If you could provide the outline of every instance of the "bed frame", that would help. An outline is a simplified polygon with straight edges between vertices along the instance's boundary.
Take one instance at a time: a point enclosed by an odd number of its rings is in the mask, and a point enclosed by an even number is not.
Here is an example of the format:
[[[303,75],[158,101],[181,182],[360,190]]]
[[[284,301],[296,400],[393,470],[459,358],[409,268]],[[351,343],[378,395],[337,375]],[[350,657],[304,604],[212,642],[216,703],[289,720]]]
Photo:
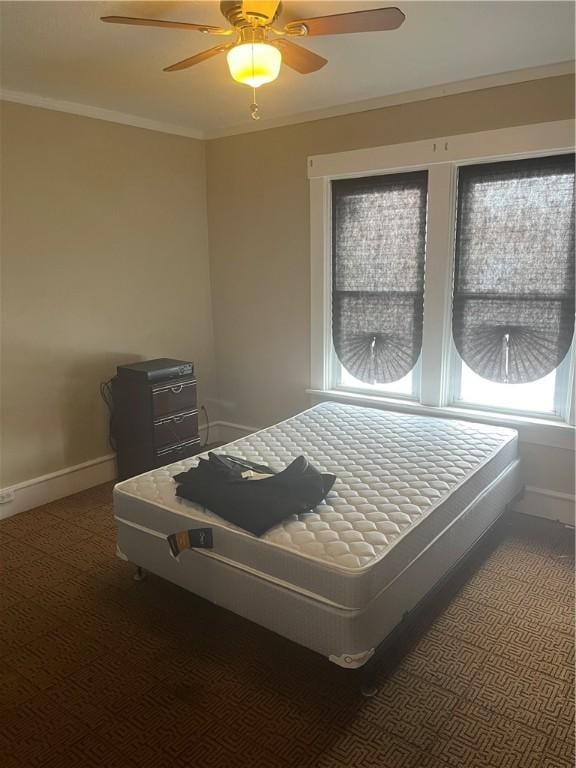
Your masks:
[[[379,683],[391,673],[401,660],[475,570],[502,538],[507,524],[507,514],[518,499],[523,496],[523,487],[497,513],[475,541],[439,578],[411,609],[405,612],[401,619],[378,645],[367,662],[355,669],[343,669],[342,674],[355,677],[355,683],[363,695],[369,697],[377,693]],[[146,578],[147,569],[141,565],[136,565],[135,580],[140,581]]]
[[[315,578],[299,580],[297,569],[293,579],[291,569],[300,565],[296,560],[276,570],[260,567],[255,544],[245,557],[236,557],[236,550],[225,537],[221,549],[184,551],[179,559],[171,556],[166,536],[181,528],[205,524],[206,516],[187,515],[174,500],[171,478],[175,465],[120,484],[114,491],[119,555],[139,567],[135,578],[143,578],[143,568],[321,655],[357,678],[365,695],[374,694],[379,673],[392,668],[424,626],[428,625],[502,530],[501,518],[523,491],[516,436],[512,430],[497,433],[478,468],[499,457],[485,475],[471,473],[469,490],[451,503],[428,529],[416,527],[407,534],[407,546],[386,570],[357,569],[363,580],[349,579],[330,591],[331,566],[309,570]],[[414,427],[407,417],[378,413],[377,424],[372,410],[325,404],[312,409],[291,419],[238,442],[248,441],[247,451],[282,455],[284,433],[295,439],[303,434],[309,441],[320,429],[342,433],[342,420],[379,435],[384,442],[391,433],[402,448],[406,433],[408,449],[397,449],[411,457]],[[454,455],[460,456],[459,428],[447,435],[436,431],[438,424],[418,425],[417,443],[427,451],[430,445],[437,446],[440,475]],[[465,425],[462,457],[467,455],[471,427]],[[475,431],[471,451],[487,431],[484,427]],[[365,456],[372,462],[382,453],[372,446]],[[321,464],[330,460],[323,447],[316,452]],[[400,459],[393,450],[389,460],[392,467],[401,465]],[[347,453],[338,457],[346,474]],[[430,427],[435,436],[432,442],[424,435]]]
[[[408,651],[413,647],[470,577],[504,537],[508,523],[508,517],[514,503],[524,495],[524,488],[515,499],[506,506],[502,513],[465,554],[441,577],[412,610],[408,611],[400,622],[376,648],[374,654],[368,662],[357,670],[350,671],[357,679],[359,689],[364,696],[371,697],[377,694],[381,682],[394,671]]]

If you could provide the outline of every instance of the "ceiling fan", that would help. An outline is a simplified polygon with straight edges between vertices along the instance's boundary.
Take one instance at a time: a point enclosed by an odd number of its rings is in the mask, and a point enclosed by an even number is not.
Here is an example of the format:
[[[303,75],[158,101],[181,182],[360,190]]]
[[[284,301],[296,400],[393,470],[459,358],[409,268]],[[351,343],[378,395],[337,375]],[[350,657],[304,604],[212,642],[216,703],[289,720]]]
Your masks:
[[[225,42],[166,67],[164,71],[170,72],[186,69],[209,59],[221,53],[227,53],[228,68],[233,79],[254,89],[277,79],[282,62],[301,74],[309,74],[322,68],[328,60],[288,39],[376,31],[389,31],[397,28],[405,21],[405,15],[397,7],[391,7],[303,19],[289,22],[280,29],[274,26],[282,9],[281,0],[223,0],[220,4],[220,10],[231,26],[222,27],[184,22],[119,16],[105,16],[100,19],[109,23],[189,30],[217,36],[234,37],[233,41]],[[258,106],[253,103],[252,118],[258,119]]]

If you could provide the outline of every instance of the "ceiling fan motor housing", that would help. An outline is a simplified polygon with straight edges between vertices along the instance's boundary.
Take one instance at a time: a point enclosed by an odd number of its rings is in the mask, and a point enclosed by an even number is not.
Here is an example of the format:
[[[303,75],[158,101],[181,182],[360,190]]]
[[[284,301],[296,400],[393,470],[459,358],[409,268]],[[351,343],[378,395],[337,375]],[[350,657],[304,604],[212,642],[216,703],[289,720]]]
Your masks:
[[[243,3],[239,0],[221,0],[220,7],[221,12],[231,25],[240,30],[246,27],[252,27],[255,21],[258,25],[267,26],[274,22],[281,12],[283,4],[279,4],[273,17],[269,17],[263,14],[259,13],[250,14],[250,17],[244,15],[242,11]]]

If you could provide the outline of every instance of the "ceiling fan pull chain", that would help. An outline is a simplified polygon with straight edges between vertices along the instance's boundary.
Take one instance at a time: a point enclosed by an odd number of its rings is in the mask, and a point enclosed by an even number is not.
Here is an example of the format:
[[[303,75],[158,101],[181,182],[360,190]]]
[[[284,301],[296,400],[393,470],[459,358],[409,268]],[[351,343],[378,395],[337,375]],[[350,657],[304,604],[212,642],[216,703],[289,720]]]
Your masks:
[[[253,86],[253,99],[250,105],[250,116],[252,120],[259,120],[259,110],[257,102],[256,92],[256,88]],[[255,75],[254,60],[255,27],[255,22],[253,21],[251,30],[252,34],[251,53],[252,75],[253,79]]]
[[[251,119],[256,121],[260,119],[259,108],[257,103],[256,88],[253,88],[253,101],[250,106],[250,115]]]
[[[254,55],[255,32],[255,30],[254,21],[253,23],[252,30],[251,58],[252,72],[252,78],[256,77],[255,76]]]

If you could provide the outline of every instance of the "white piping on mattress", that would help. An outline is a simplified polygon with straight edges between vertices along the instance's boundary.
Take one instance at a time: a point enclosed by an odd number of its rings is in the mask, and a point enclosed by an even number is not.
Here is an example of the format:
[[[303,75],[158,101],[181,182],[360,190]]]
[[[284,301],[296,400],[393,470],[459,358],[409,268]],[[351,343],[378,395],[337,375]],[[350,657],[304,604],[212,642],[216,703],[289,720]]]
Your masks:
[[[323,603],[331,607],[351,613],[358,613],[358,610],[341,605],[322,596],[265,573],[246,565],[237,562],[211,551],[196,549],[186,550],[202,556],[217,560],[231,567],[245,572],[264,580],[318,602]],[[159,539],[167,541],[168,536],[157,531],[117,516],[114,517],[116,521]]]
[[[114,515],[114,519],[119,522],[127,525],[131,527],[153,536],[160,539],[167,541],[168,536],[152,529],[122,518]]]

